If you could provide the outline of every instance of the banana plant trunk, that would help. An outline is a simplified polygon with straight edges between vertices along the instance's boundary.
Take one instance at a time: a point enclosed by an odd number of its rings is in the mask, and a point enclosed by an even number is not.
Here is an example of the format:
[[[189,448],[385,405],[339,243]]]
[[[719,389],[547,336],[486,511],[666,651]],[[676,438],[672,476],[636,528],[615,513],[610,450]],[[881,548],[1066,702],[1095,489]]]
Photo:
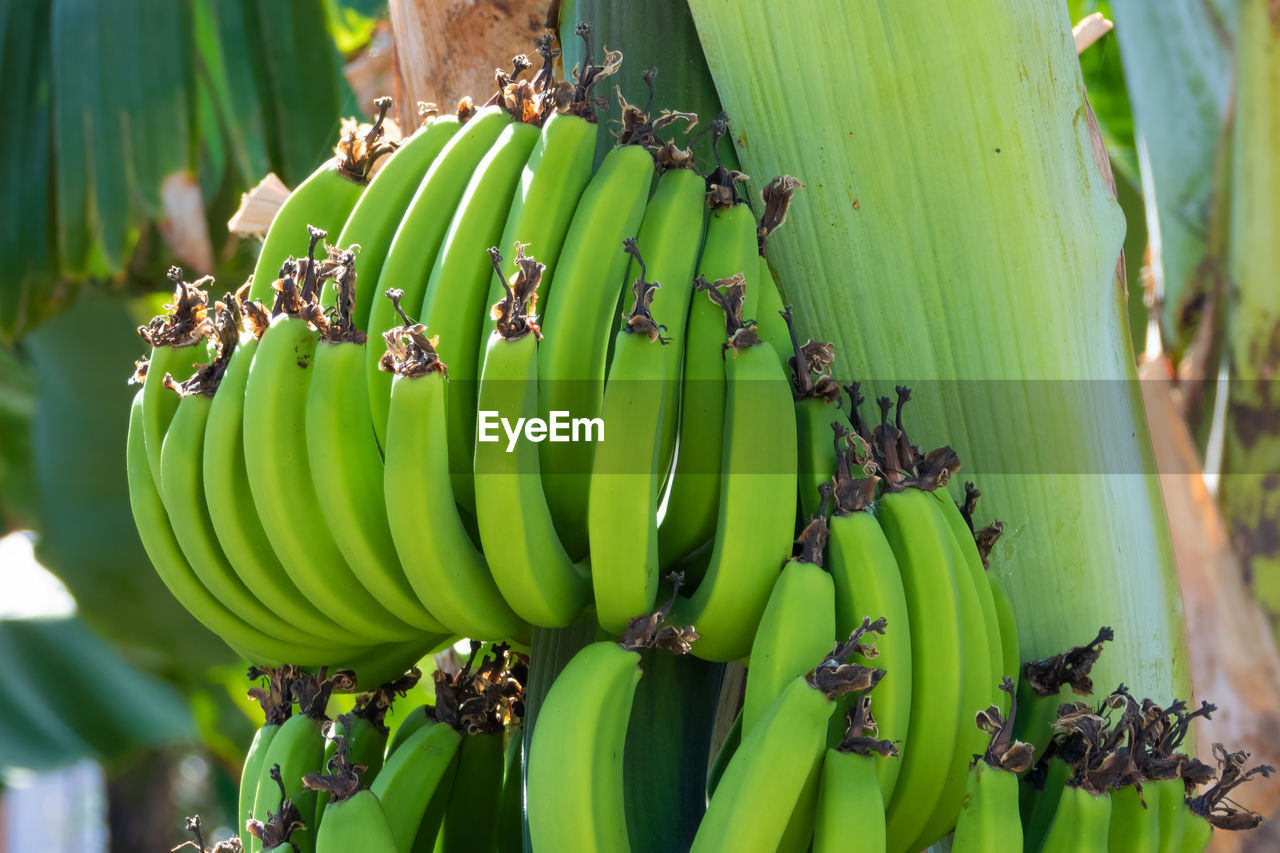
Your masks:
[[[1237,74],[1229,258],[1233,300],[1229,322],[1229,376],[1220,499],[1236,551],[1259,600],[1270,615],[1274,631],[1280,636],[1280,492],[1280,399],[1277,394],[1277,372],[1280,368],[1280,304],[1277,299],[1277,269],[1280,263],[1280,168],[1275,159],[1276,138],[1280,131],[1280,105],[1275,98],[1280,81],[1280,7],[1267,0],[1247,0],[1241,5],[1237,55]]]
[[[905,419],[913,441],[925,448],[949,442],[965,462],[957,480],[975,479],[986,496],[979,512],[1006,522],[991,565],[1009,588],[1018,614],[1024,659],[1042,656],[1089,639],[1101,624],[1115,627],[1116,640],[1095,670],[1095,683],[1107,689],[1123,680],[1139,695],[1165,700],[1190,693],[1187,641],[1173,558],[1126,326],[1121,251],[1125,228],[1101,140],[1085,95],[1065,5],[1058,0],[993,0],[743,4],[730,0],[690,0],[694,21],[746,172],[756,189],[783,171],[803,180],[785,226],[769,240],[769,255],[804,335],[835,342],[838,376],[862,380],[869,400],[905,383],[915,391]]]

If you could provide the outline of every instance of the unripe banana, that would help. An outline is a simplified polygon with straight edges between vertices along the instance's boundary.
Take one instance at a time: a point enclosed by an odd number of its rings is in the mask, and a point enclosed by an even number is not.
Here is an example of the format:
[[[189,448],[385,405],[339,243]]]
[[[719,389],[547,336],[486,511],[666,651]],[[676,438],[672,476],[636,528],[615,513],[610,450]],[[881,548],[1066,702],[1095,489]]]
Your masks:
[[[1154,807],[1155,802],[1148,785],[1144,785],[1141,793],[1136,785],[1130,784],[1112,792],[1112,812],[1108,833],[1108,851],[1115,853],[1157,853],[1159,841],[1159,811]]]
[[[271,742],[284,722],[292,715],[290,684],[297,671],[292,667],[287,666],[276,669],[251,668],[249,674],[252,679],[264,675],[268,680],[267,687],[251,687],[248,695],[260,704],[264,713],[264,723],[256,732],[242,766],[239,790],[236,826],[246,853],[258,853],[262,846],[260,839],[246,831],[246,822],[252,817],[259,780],[267,775],[263,765]]]
[[[1181,777],[1172,779],[1156,780],[1144,784],[1144,791],[1150,791],[1157,811],[1159,827],[1157,853],[1178,853],[1181,847],[1184,824],[1188,815],[1184,802],[1185,787]]]
[[[641,267],[632,287],[633,305],[618,334],[601,413],[604,423],[610,427],[595,453],[589,489],[587,523],[594,561],[592,580],[598,620],[606,631],[619,635],[631,619],[654,609],[658,586],[657,513],[663,478],[659,471],[661,446],[660,432],[664,401],[663,368],[667,341],[648,306],[660,282],[646,280],[647,271],[635,240],[628,239],[624,245]]]
[[[840,649],[806,676],[798,676],[787,685],[757,725],[743,736],[742,743],[729,763],[704,816],[692,846],[693,853],[739,850],[775,850],[790,820],[804,784],[824,755],[829,718],[836,708],[835,698],[850,691],[870,688],[884,672],[851,665],[840,665]]]
[[[419,314],[420,322],[434,334],[442,333],[440,356],[454,368],[448,388],[448,445],[454,495],[460,507],[470,516],[475,512],[472,476],[476,413],[477,354],[485,340],[481,338],[482,317],[491,303],[486,304],[492,270],[486,249],[497,244],[521,173],[539,136],[538,127],[519,122],[506,127],[477,167],[460,200],[431,273]]]
[[[503,731],[466,735],[459,747],[457,768],[436,847],[442,853],[493,853],[497,850],[499,826],[495,812],[502,796],[504,765]]]
[[[800,554],[787,562],[775,583],[764,610],[753,642],[742,710],[742,730],[747,736],[788,683],[810,669],[814,660],[820,659],[831,647],[833,637],[838,636],[835,615],[835,593],[832,578],[822,567],[828,527],[821,516],[814,516],[799,538]]]
[[[957,819],[952,846],[954,853],[998,853],[1003,850],[1018,850],[1022,848],[1022,827],[1019,815],[1018,774],[1030,768],[1033,756],[1029,746],[1012,739],[1012,717],[1017,713],[1014,698],[1016,691],[1012,678],[1007,676],[1001,679],[1000,691],[1008,695],[1011,709],[1007,718],[995,704],[977,714],[977,727],[990,735],[990,743],[982,755],[975,756],[968,774],[965,791]]]
[[[422,179],[447,142],[462,127],[459,116],[432,116],[399,146],[391,156],[384,160],[355,205],[341,230],[336,245],[349,248],[358,246],[360,272],[366,284],[358,289],[352,318],[357,328],[366,329],[381,270],[398,227]],[[325,309],[336,303],[336,291],[326,291],[321,301]]]
[[[243,316],[248,321],[222,377],[218,392],[211,402],[204,436],[202,467],[204,497],[212,525],[223,552],[249,590],[286,623],[349,648],[366,644],[372,641],[325,615],[295,584],[276,555],[253,502],[244,455],[243,405],[245,385],[267,316],[257,303],[244,302]]]
[[[856,840],[857,849],[878,853],[886,850],[884,803],[875,763],[895,760],[899,749],[887,740],[875,740],[875,724],[870,714],[870,693],[857,697],[844,720],[845,728],[838,748],[828,748],[823,761],[813,843],[814,853],[835,853],[849,848],[850,842]]]
[[[333,158],[327,161],[292,191],[273,219],[255,266],[249,298],[262,302],[269,302],[280,265],[288,256],[303,257],[307,250],[306,236],[308,225],[335,235],[339,232],[361,196],[375,162],[395,150],[396,144],[383,139],[383,123],[392,103],[391,98],[379,98],[374,102],[380,112],[374,123],[367,127],[357,126],[355,122],[346,123]]]
[[[1054,818],[1041,848],[1042,853],[1090,853],[1107,850],[1109,824],[1111,811],[1111,799],[1108,793],[1091,793],[1083,787],[1069,783],[1062,792]]]
[[[408,853],[412,850],[422,819],[438,788],[443,784],[451,784],[451,769],[456,770],[455,759],[462,735],[448,724],[429,721],[389,752],[371,790],[382,804],[391,829],[397,853]]]
[[[526,784],[526,811],[533,852],[569,850],[623,853],[630,849],[625,820],[623,772],[623,749],[635,688],[641,676],[639,654],[608,641],[591,644],[577,653],[555,680],[542,705],[531,739]]]
[[[329,804],[324,810],[324,820],[316,819],[318,825],[314,832],[314,848],[317,853],[349,853],[357,850],[369,853],[396,853],[397,849],[390,824],[379,800],[362,781],[360,768],[348,755],[347,742],[342,735],[334,734],[331,739],[336,745],[334,756],[326,762],[324,771],[307,774],[302,780],[305,787],[311,794],[328,795]]]
[[[676,602],[676,621],[695,626],[701,637],[693,653],[706,660],[727,661],[746,655],[781,563],[789,555],[795,515],[796,461],[794,410],[788,385],[772,347],[758,340],[752,327],[742,325],[741,311],[742,280],[729,283],[723,295],[713,287],[706,290],[724,308],[732,334],[723,357],[727,394],[724,415],[718,517],[712,554],[705,575],[691,597]]]
[[[878,656],[875,661],[860,659],[855,662],[885,668],[887,675],[876,690],[876,719],[879,733],[892,742],[902,743],[907,736],[912,708],[912,633],[903,581],[894,553],[871,508],[878,476],[853,477],[853,465],[858,461],[855,444],[845,442],[848,430],[834,423],[833,454],[838,463],[832,492],[836,506],[829,523],[828,563],[835,589],[836,636],[844,636],[855,629],[866,614],[877,614],[886,620],[887,631],[877,640]],[[884,801],[889,803],[901,768],[902,761],[878,762],[876,771]],[[843,722],[833,730],[829,745],[834,745],[844,734]],[[855,401],[857,397],[856,386],[851,386]]]
[[[324,759],[326,718],[324,714],[329,697],[334,689],[349,690],[355,686],[354,675],[348,671],[340,671],[329,678],[300,674],[290,683],[290,692],[297,701],[299,712],[284,722],[271,742],[263,762],[265,768],[278,767],[286,797],[293,802],[303,826],[297,829],[290,838],[301,853],[309,853],[315,849],[316,828],[316,792],[303,787],[303,776],[321,772]],[[253,809],[253,819],[263,821],[278,801],[279,791],[270,778],[262,777],[259,782]]]
[[[581,611],[591,593],[588,579],[573,562],[559,540],[543,490],[538,449],[532,442],[516,438],[504,449],[502,441],[484,441],[483,431],[478,429],[475,450],[475,483],[480,539],[485,553],[504,555],[489,565],[497,586],[515,613],[533,625],[544,627],[566,627]],[[539,330],[530,317],[542,271],[541,264],[523,255],[523,246],[516,247],[520,270],[506,286],[506,296],[495,308],[502,316],[490,340],[479,388],[479,407],[512,424],[538,415]],[[496,271],[499,267],[497,249],[493,250]]]
[[[679,432],[674,474],[667,499],[667,510],[658,532],[662,565],[671,566],[717,534],[717,515],[720,497],[727,395],[723,353],[727,325],[723,308],[693,288],[685,334]],[[756,249],[755,218],[746,204],[739,203],[725,209],[713,210],[708,217],[705,240],[696,273],[706,281],[716,283],[741,275],[740,300],[754,299],[760,265]],[[685,570],[690,585],[696,584],[702,575],[695,566]],[[754,314],[743,304],[740,317],[749,321]]]
[[[179,267],[169,267],[168,279],[174,286],[174,295],[171,302],[166,304],[166,313],[153,318],[147,326],[139,327],[138,332],[152,348],[141,379],[143,400],[141,427],[148,460],[156,482],[156,487],[160,489],[161,457],[164,436],[180,402],[166,387],[166,376],[180,382],[190,377],[198,364],[210,361],[206,340],[212,329],[207,314],[208,293],[199,286],[213,281],[207,277],[192,284],[186,283]],[[131,381],[139,381],[137,374]]]
[[[380,296],[389,289],[401,289],[405,306],[421,305],[430,274],[458,204],[477,166],[505,128],[511,123],[511,118],[500,106],[482,108],[447,142],[426,173],[397,228],[381,270],[365,330],[374,342],[399,322],[395,309]],[[380,444],[384,446],[391,377],[377,368],[383,352],[380,347],[371,347],[367,354],[366,375],[374,428]]]
[[[446,628],[419,599],[401,568],[387,518],[383,492],[382,457],[370,423],[367,392],[363,385],[365,353],[370,347],[363,333],[354,327],[351,314],[355,307],[356,275],[353,252],[330,249],[329,263],[337,268],[338,303],[316,345],[304,410],[303,434],[315,493],[325,497],[319,503],[322,517],[348,566],[359,567],[359,578],[364,587],[391,614],[411,626],[427,632],[446,633]]]
[[[619,250],[625,238],[634,238],[640,227],[653,178],[654,160],[644,146],[628,144],[612,149],[584,190],[565,238],[553,283],[555,298],[547,303],[544,314],[552,333],[542,342],[538,359],[539,417],[550,418],[552,412],[566,412],[573,418],[598,418],[602,404],[607,366],[606,357],[628,265],[628,256]],[[559,536],[571,558],[579,559],[587,553],[587,496],[594,444],[590,442],[546,442],[538,449],[546,499]]]
[[[482,553],[475,547],[458,512],[450,485],[446,403],[447,370],[421,325],[404,325],[391,330],[386,365],[397,373],[392,385],[391,405],[386,437],[386,458],[383,488],[388,522],[405,574],[418,596],[450,629],[465,637],[503,640],[519,630],[521,622],[502,597]]]
[[[278,557],[299,589],[329,615],[370,638],[385,641],[407,640],[422,631],[398,619],[367,588],[353,571],[323,520],[324,514],[310,468],[305,433],[307,399],[314,372],[311,368],[320,334],[302,314],[319,309],[307,301],[314,293],[316,271],[306,262],[301,295],[288,273],[281,281],[281,303],[298,313],[279,313],[261,338],[249,369],[244,396],[244,449],[251,493]],[[316,231],[312,247],[321,235]]]

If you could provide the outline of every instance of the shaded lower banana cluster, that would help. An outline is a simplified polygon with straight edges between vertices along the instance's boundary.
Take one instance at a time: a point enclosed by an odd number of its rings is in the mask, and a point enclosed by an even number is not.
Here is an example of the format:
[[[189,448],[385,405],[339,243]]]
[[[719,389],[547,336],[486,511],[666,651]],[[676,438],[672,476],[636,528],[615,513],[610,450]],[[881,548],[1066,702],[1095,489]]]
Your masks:
[[[266,722],[247,757],[239,809],[247,849],[405,851],[514,849],[526,837],[535,851],[630,849],[622,757],[644,648],[666,649],[714,662],[749,661],[740,715],[716,760],[693,850],[920,850],[953,831],[965,850],[1015,850],[1006,833],[1022,828],[1009,762],[1025,755],[1008,728],[1020,662],[1013,608],[984,563],[1000,526],[974,531],[975,489],[957,507],[945,489],[960,460],[948,446],[924,453],[904,433],[905,388],[878,400],[878,422],[862,420],[860,387],[835,382],[831,346],[799,340],[763,252],[800,182],[783,175],[761,189],[758,217],[739,191],[746,177],[719,164],[706,175],[659,129],[697,117],[625,107],[617,144],[595,169],[594,85],[619,69],[617,53],[556,82],[551,41],[541,40],[542,69],[519,56],[486,106],[461,103],[456,117],[436,114],[399,144],[385,138],[383,122],[345,129],[335,157],[295,190],[274,218],[251,283],[219,300],[172,269],[173,303],[140,332],[153,349],[139,365],[126,454],[132,506],[141,539],[159,575],[183,606],[260,670]],[[585,646],[554,679],[527,738],[511,734],[523,711],[523,658],[537,635],[586,621],[607,638]],[[476,642],[469,665],[436,685],[437,704],[407,717],[389,744],[382,719],[415,662],[465,636]],[[604,424],[597,442],[484,441],[480,412],[506,423],[547,421],[560,411]],[[1052,768],[1036,807],[1065,821],[1090,821],[1077,771],[1054,790]],[[355,715],[326,724],[329,693],[371,687]],[[1061,737],[1057,753],[1080,766],[1077,741]],[[1186,809],[1210,819],[1220,799]],[[475,820],[475,801],[494,806],[489,820]],[[499,644],[477,665],[479,641]]]

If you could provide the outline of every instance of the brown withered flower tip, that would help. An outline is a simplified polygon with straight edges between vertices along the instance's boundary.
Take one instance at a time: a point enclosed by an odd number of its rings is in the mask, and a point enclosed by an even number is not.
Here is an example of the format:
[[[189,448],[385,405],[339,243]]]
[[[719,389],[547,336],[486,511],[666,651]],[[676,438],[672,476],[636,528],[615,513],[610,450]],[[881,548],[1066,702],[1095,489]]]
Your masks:
[[[878,657],[878,650],[873,642],[864,642],[863,637],[870,633],[884,634],[888,621],[882,617],[873,621],[866,616],[861,625],[851,633],[848,639],[836,645],[823,661],[805,676],[809,684],[833,700],[849,693],[873,688],[885,675],[887,671],[846,662],[855,655],[869,660]]]
[[[361,184],[367,183],[374,164],[380,158],[395,151],[401,141],[397,138],[388,138],[386,123],[387,115],[392,105],[392,98],[380,97],[373,101],[378,113],[373,123],[362,123],[355,119],[343,119],[339,141],[335,147],[335,169],[349,180]]]
[[[507,340],[516,340],[530,333],[541,339],[540,327],[535,322],[535,311],[537,295],[545,265],[524,254],[528,244],[515,242],[516,254],[515,262],[517,270],[509,279],[502,275],[502,256],[496,247],[488,249],[492,265],[504,292],[503,298],[493,305],[490,315],[495,320],[498,332]]]
[[[900,753],[896,744],[889,740],[877,739],[878,726],[871,712],[872,693],[868,692],[862,695],[845,713],[846,727],[840,743],[836,747],[838,751],[863,755],[877,754],[885,758],[895,757]]]
[[[664,625],[683,583],[683,573],[673,573],[667,577],[672,584],[671,596],[652,613],[632,618],[625,627],[619,645],[628,650],[638,651],[648,648],[658,648],[676,655],[687,654],[699,636],[694,626],[678,626]]]
[[[527,676],[527,667],[522,656],[513,653],[506,644],[493,644],[477,666],[476,661],[483,644],[472,640],[470,657],[455,674],[439,670],[434,673],[436,704],[428,713],[434,719],[468,734],[496,733],[507,726],[518,723],[523,714],[524,680]]]
[[[712,151],[716,161],[716,168],[706,177],[707,189],[704,201],[711,210],[726,209],[742,202],[737,185],[748,180],[748,176],[741,172],[724,167],[719,151],[720,141],[729,133],[729,118],[723,111],[711,124],[712,142]]]
[[[439,359],[437,351],[439,336],[427,337],[425,325],[410,320],[401,307],[403,291],[399,289],[388,289],[385,293],[403,323],[382,333],[387,350],[379,360],[378,366],[381,371],[410,377],[423,376],[433,372],[440,372],[447,377],[448,373],[446,365]]]
[[[177,382],[168,372],[163,378],[164,386],[176,392],[179,396],[202,395],[212,397],[220,384],[232,355],[239,341],[240,313],[231,295],[226,293],[223,300],[216,302],[212,321],[213,329],[212,336],[215,341],[215,356],[211,361],[197,365],[193,374],[182,382]]]
[[[213,283],[213,278],[207,275],[192,283],[185,282],[181,268],[171,265],[166,276],[174,287],[173,296],[164,306],[166,312],[151,319],[147,325],[138,327],[137,331],[146,343],[154,347],[169,347],[178,348],[196,344],[212,332],[212,325],[208,317],[208,293],[204,288]]]
[[[866,448],[848,428],[838,422],[832,422],[836,462],[836,470],[833,484],[830,488],[834,498],[834,513],[843,516],[864,510],[874,503],[877,484],[880,480],[874,462],[868,457],[861,457],[861,471],[864,476],[854,477],[853,470]]]
[[[1100,656],[1103,643],[1114,640],[1114,631],[1105,625],[1088,644],[1071,648],[1067,651],[1042,660],[1029,662],[1023,665],[1023,677],[1039,697],[1047,697],[1057,694],[1064,685],[1070,685],[1075,693],[1082,695],[1091,695],[1093,687],[1089,672]]]
[[[977,713],[975,720],[977,727],[991,736],[988,747],[982,755],[974,757],[974,763],[981,759],[993,767],[1016,773],[1023,773],[1033,765],[1033,746],[1013,739],[1013,724],[1017,711],[1016,689],[1011,677],[1004,676],[998,688],[1010,696],[1010,710],[1007,717],[994,705]]]
[[[792,176],[783,174],[774,178],[761,190],[761,198],[764,204],[764,210],[757,229],[758,251],[762,257],[766,254],[768,237],[785,222],[791,201],[796,189],[805,187],[800,181]]]
[[[633,282],[632,287],[633,306],[630,314],[624,314],[625,322],[622,330],[628,333],[647,336],[650,341],[665,345],[671,340],[661,334],[667,327],[656,322],[652,315],[652,302],[660,283],[647,281],[647,269],[634,238],[625,238],[624,243],[624,251],[633,257],[640,268],[639,274]]]
[[[289,839],[293,832],[306,829],[306,825],[302,820],[300,811],[293,801],[287,798],[279,764],[275,764],[269,771],[270,778],[277,784],[280,794],[279,804],[275,811],[268,810],[266,822],[250,818],[246,823],[246,827],[252,835],[261,840],[265,849],[289,843]]]

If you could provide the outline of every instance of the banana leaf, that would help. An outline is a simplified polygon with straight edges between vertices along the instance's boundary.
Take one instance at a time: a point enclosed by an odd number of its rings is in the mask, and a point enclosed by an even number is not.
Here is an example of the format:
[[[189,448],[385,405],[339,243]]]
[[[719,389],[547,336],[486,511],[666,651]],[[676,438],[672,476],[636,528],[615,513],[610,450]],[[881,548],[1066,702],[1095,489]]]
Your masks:
[[[1165,698],[1190,692],[1185,631],[1168,533],[1133,364],[1122,288],[1116,273],[1125,229],[1102,143],[1091,118],[1065,6],[1056,0],[973,0],[948,4],[911,0],[894,3],[801,4],[742,7],[727,0],[691,0],[690,7],[720,98],[736,122],[740,157],[757,190],[772,175],[787,172],[804,180],[783,229],[769,240],[770,255],[804,336],[835,342],[837,376],[862,380],[869,396],[887,395],[899,383],[916,391],[905,418],[912,440],[924,448],[950,443],[965,462],[952,492],[974,477],[987,496],[981,513],[1004,520],[1006,535],[994,552],[993,569],[1013,592],[1024,658],[1042,657],[1081,641],[1103,624],[1114,626],[1117,640],[1094,671],[1097,684],[1127,683],[1139,694]]]
[[[1158,254],[1153,270],[1160,299],[1160,320],[1167,347],[1179,358],[1194,333],[1214,278],[1205,274],[1207,262],[1213,262],[1210,243],[1219,157],[1224,144],[1225,118],[1230,108],[1233,67],[1232,44],[1236,31],[1236,4],[1227,0],[1110,0],[1133,111],[1149,225]]]

